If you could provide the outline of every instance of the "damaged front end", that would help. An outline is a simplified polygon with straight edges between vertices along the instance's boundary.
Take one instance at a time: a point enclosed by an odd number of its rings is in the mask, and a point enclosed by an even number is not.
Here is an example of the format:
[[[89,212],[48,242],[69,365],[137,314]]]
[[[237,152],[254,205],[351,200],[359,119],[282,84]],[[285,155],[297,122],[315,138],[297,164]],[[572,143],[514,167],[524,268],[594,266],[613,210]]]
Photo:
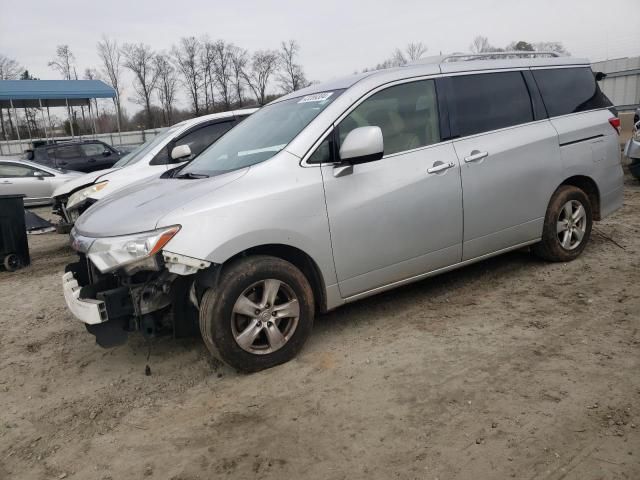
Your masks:
[[[90,238],[71,232],[72,245],[79,255],[79,261],[67,265],[63,279],[63,290],[68,307],[77,318],[86,324],[87,330],[95,336],[98,344],[104,347],[111,347],[124,343],[130,333],[140,331],[146,338],[162,334],[171,333],[178,337],[192,335],[198,331],[198,318],[196,286],[196,277],[210,267],[211,263],[163,251],[163,247],[180,230],[179,225],[155,231],[120,237]]]

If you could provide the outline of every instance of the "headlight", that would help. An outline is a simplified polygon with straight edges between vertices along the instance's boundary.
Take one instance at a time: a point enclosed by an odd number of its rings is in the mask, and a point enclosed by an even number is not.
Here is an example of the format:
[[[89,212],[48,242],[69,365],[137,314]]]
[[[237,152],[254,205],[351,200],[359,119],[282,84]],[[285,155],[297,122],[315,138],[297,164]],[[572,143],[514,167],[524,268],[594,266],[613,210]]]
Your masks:
[[[640,142],[640,127],[638,128],[636,128],[633,134],[633,139],[638,142]]]
[[[80,190],[74,193],[69,197],[66,208],[70,209],[79,204],[91,195],[101,190],[107,186],[108,181],[103,181]]]
[[[97,238],[91,245],[88,252],[88,256],[91,261],[103,274],[114,270],[152,257],[162,249],[180,230],[179,225],[125,236]]]

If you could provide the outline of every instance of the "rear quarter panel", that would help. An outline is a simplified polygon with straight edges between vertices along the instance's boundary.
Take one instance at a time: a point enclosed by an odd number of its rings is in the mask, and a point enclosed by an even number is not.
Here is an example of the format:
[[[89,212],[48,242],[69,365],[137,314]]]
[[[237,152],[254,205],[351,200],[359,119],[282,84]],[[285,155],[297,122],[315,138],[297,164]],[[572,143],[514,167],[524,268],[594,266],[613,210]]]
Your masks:
[[[597,185],[600,197],[600,211],[602,219],[622,206],[623,192],[623,174],[619,142],[619,137],[608,121],[612,116],[611,112],[605,109],[589,111],[554,118],[550,121],[558,133],[560,148],[561,160],[563,165],[564,179],[577,175],[592,178]]]

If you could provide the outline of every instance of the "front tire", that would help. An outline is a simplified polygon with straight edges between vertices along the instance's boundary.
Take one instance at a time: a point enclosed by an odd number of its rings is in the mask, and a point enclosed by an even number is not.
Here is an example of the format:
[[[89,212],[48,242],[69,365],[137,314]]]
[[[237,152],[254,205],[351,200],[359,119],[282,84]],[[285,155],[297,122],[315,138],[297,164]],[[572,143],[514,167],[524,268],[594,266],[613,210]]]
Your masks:
[[[272,256],[252,256],[240,259],[223,268],[217,287],[206,290],[201,301],[199,318],[202,337],[209,351],[220,360],[241,371],[252,372],[272,367],[290,360],[300,351],[311,331],[314,318],[314,297],[308,280],[300,270],[287,261]]]
[[[533,246],[533,252],[538,256],[548,261],[561,262],[567,262],[575,259],[582,253],[590,237],[593,222],[592,215],[592,207],[588,196],[580,189],[574,186],[565,185],[558,188],[552,197],[547,210],[544,223],[542,241]]]

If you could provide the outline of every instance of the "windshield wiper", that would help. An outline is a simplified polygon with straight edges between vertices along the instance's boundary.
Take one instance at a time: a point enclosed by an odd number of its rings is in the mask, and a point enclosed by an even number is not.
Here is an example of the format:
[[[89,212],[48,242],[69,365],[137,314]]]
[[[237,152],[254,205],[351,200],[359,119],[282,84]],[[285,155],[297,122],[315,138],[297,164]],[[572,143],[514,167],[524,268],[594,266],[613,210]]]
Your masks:
[[[183,179],[196,179],[209,178],[209,175],[189,172],[179,175],[178,175],[174,178]]]

